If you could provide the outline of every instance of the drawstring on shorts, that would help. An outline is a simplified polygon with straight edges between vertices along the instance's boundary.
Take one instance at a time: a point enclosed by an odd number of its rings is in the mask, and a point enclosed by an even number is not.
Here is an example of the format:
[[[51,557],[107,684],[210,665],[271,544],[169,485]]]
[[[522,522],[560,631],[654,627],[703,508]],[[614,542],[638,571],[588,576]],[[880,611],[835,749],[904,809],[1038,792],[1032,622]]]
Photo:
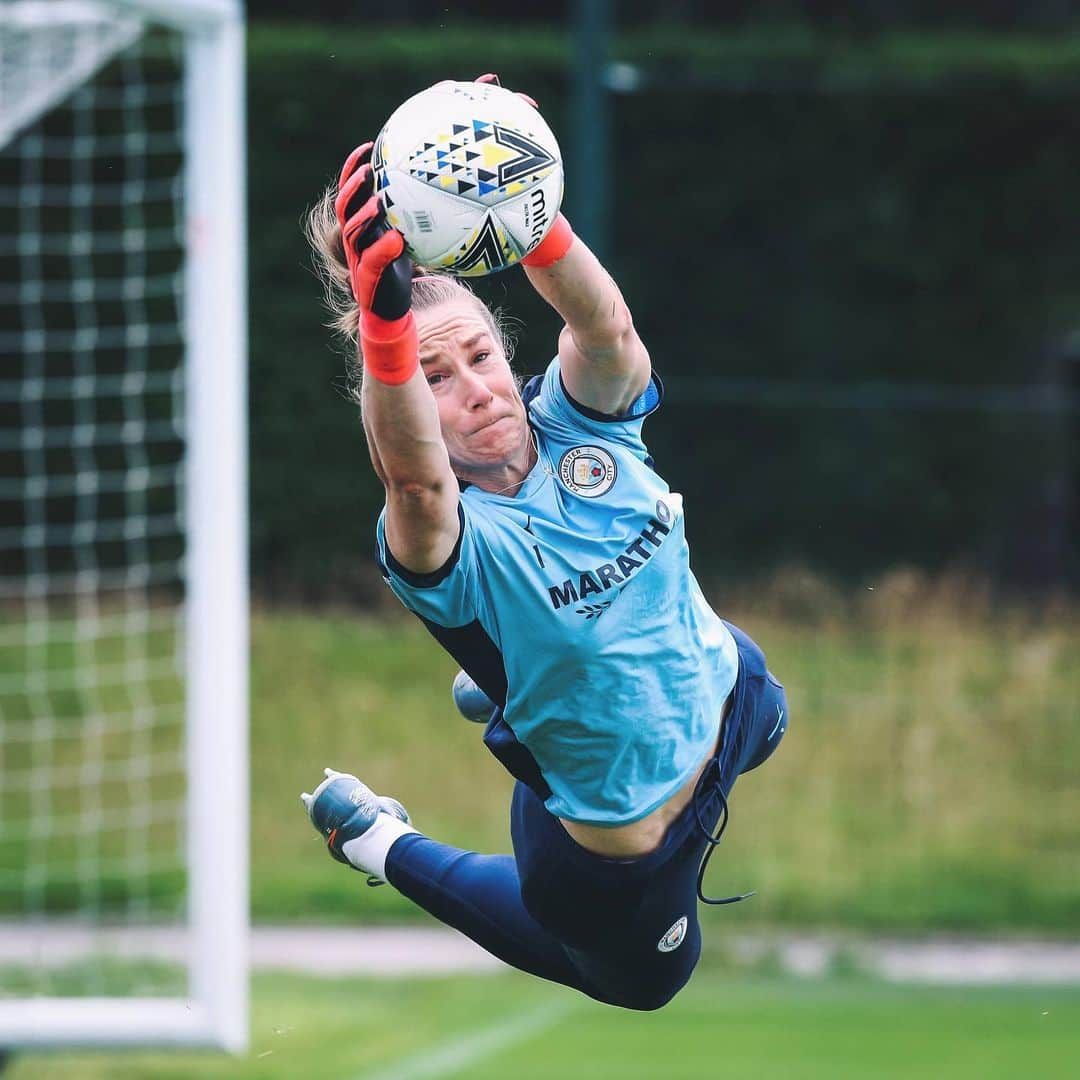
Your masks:
[[[718,906],[730,904],[744,900],[756,894],[754,890],[745,893],[722,898],[708,898],[703,891],[703,883],[709,860],[720,841],[729,819],[729,809],[727,800],[721,784],[719,759],[719,755],[709,761],[699,777],[692,798],[697,825],[708,844],[700,865],[697,880],[697,895],[699,900],[705,904]],[[711,781],[712,789],[719,795],[721,803],[721,812],[714,834],[703,820],[701,802],[712,792],[707,790],[710,783],[709,776],[715,771],[715,778]]]

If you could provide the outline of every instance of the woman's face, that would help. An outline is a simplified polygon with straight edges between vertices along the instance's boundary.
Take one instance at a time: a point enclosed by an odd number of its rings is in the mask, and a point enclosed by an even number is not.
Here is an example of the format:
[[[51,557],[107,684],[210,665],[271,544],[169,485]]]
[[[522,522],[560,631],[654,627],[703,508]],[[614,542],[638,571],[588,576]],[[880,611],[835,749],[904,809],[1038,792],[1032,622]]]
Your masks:
[[[519,454],[527,454],[528,432],[525,409],[501,343],[476,303],[462,298],[416,312],[421,366],[437,405],[442,434],[455,474],[468,478],[474,473],[495,470],[517,462]]]

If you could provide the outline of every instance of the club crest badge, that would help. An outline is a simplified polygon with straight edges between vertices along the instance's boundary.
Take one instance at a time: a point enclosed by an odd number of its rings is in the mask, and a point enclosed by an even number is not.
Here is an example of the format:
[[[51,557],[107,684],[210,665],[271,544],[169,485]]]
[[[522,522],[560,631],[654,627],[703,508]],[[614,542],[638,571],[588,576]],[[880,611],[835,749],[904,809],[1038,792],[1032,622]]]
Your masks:
[[[688,922],[687,916],[684,915],[674,923],[657,944],[658,951],[665,953],[674,951],[682,944],[687,930]]]
[[[587,445],[576,447],[566,452],[560,459],[558,471],[563,484],[571,491],[584,498],[596,498],[606,493],[613,485],[617,476],[617,466],[611,454],[598,446]]]

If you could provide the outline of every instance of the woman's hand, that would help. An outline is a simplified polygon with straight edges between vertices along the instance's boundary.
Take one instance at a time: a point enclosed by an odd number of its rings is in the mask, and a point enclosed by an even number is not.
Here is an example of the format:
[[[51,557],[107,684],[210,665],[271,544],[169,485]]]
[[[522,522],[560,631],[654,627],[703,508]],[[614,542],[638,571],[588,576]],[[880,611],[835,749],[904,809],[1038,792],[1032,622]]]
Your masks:
[[[411,311],[412,264],[404,249],[404,237],[387,223],[384,209],[375,191],[370,158],[373,144],[367,141],[350,154],[341,171],[335,205],[353,296],[361,310],[359,332],[364,371],[383,383],[397,387],[409,381],[418,367],[417,334]]]
[[[335,205],[354,298],[362,311],[388,321],[400,319],[409,312],[411,301],[412,263],[405,251],[403,235],[388,224],[382,204],[374,189],[374,179],[370,159],[373,143],[367,142],[353,150],[345,162],[340,175]]]

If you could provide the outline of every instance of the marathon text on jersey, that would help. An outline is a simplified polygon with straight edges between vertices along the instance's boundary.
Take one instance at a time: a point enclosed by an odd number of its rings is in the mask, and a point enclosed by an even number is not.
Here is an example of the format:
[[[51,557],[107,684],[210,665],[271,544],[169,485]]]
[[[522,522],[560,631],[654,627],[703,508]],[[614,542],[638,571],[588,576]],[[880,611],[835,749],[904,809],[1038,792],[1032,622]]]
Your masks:
[[[549,595],[554,609],[575,603],[591,595],[600,594],[613,586],[622,584],[652,557],[653,549],[658,549],[671,528],[658,518],[665,517],[669,522],[672,514],[662,502],[658,505],[658,516],[650,518],[647,524],[619,556],[614,563],[605,563],[591,570],[579,571],[576,582],[573,577],[567,579],[560,585],[549,586]]]

